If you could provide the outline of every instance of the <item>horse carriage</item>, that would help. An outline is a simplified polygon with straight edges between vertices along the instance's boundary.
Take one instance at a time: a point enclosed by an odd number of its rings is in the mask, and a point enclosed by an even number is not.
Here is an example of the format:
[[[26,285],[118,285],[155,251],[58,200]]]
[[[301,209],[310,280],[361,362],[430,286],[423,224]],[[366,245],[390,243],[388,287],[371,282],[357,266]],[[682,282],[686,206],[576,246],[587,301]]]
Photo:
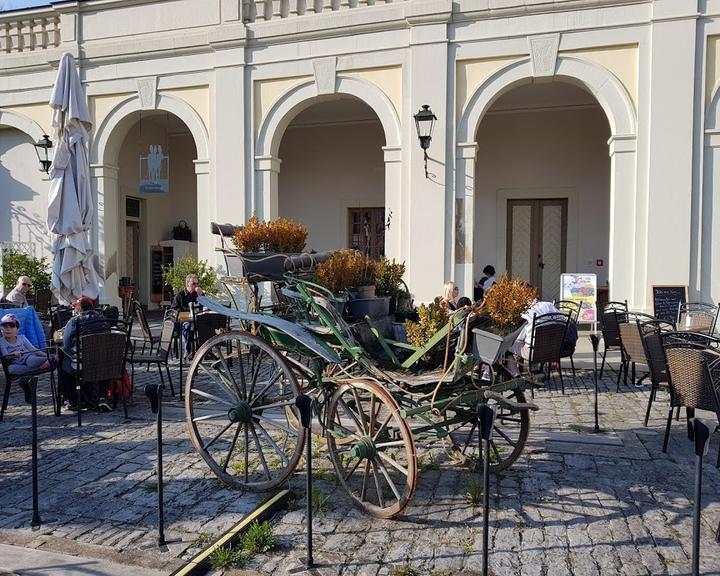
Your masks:
[[[298,466],[306,436],[295,400],[302,392],[311,396],[318,423],[312,430],[324,439],[338,480],[357,505],[372,515],[388,518],[400,513],[414,496],[418,474],[416,444],[444,441],[468,457],[481,461],[477,432],[477,404],[491,402],[498,404],[490,455],[493,473],[510,467],[520,455],[527,440],[530,423],[529,412],[538,408],[525,400],[524,389],[530,384],[523,378],[512,379],[499,368],[491,380],[481,379],[481,360],[473,355],[470,329],[476,316],[470,309],[461,310],[422,348],[385,339],[369,319],[363,319],[378,339],[378,354],[360,343],[355,330],[341,315],[342,306],[331,292],[309,280],[302,265],[323,256],[305,256],[284,258],[285,273],[265,275],[253,273],[223,279],[228,287],[243,285],[250,296],[233,309],[206,295],[198,300],[207,310],[229,317],[231,329],[209,339],[197,350],[186,379],[185,402],[188,427],[194,447],[218,477],[227,484],[252,491],[268,491],[285,483]],[[422,359],[438,346],[443,347],[445,360],[439,369],[421,370]],[[261,307],[262,280],[268,294],[274,294],[272,306]]]

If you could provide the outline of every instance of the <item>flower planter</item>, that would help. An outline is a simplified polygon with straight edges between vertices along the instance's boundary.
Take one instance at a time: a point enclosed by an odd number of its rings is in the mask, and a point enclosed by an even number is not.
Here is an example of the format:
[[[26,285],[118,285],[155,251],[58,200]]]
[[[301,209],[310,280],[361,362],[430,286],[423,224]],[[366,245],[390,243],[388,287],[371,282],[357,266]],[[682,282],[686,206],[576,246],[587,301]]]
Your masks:
[[[285,272],[285,262],[288,256],[287,254],[271,253],[241,253],[240,256],[242,260],[244,276],[250,281],[274,280],[281,279]]]
[[[407,343],[407,336],[406,327],[404,322],[393,322],[392,324],[393,330],[393,334],[394,340],[400,342]]]
[[[511,347],[515,341],[521,329],[520,328],[504,336],[499,335],[477,328],[473,328],[473,355],[485,363],[491,365],[497,362]]]
[[[359,321],[367,315],[371,318],[378,318],[389,315],[389,305],[390,297],[381,297],[379,298],[360,298],[349,301],[349,305],[352,316]]]
[[[371,299],[376,297],[375,290],[375,285],[366,285],[357,287],[357,299]]]

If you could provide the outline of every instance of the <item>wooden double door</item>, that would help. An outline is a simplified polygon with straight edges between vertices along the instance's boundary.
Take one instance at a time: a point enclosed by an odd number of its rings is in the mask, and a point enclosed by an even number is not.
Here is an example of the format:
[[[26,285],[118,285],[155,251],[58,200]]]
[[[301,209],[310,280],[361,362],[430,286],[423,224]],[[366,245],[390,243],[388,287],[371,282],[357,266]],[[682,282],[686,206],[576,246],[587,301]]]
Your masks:
[[[541,299],[548,301],[559,298],[560,288],[560,275],[566,271],[567,221],[567,199],[510,199],[507,206],[507,258],[506,267],[511,277],[520,277],[538,289]]]

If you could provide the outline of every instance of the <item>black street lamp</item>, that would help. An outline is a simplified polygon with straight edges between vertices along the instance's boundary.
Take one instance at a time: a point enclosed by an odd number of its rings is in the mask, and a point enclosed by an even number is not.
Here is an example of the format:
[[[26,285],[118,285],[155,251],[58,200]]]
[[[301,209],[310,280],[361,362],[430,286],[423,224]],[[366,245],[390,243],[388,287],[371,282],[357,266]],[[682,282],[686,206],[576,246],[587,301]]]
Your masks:
[[[36,153],[41,166],[40,170],[46,173],[49,173],[50,166],[52,165],[52,161],[50,158],[50,150],[53,146],[52,142],[49,138],[47,134],[44,134],[41,139],[34,143]]]
[[[414,116],[417,134],[424,154],[425,176],[428,179],[427,162],[428,158],[427,151],[430,145],[435,122],[437,119],[436,117],[428,105],[422,105],[421,109]]]

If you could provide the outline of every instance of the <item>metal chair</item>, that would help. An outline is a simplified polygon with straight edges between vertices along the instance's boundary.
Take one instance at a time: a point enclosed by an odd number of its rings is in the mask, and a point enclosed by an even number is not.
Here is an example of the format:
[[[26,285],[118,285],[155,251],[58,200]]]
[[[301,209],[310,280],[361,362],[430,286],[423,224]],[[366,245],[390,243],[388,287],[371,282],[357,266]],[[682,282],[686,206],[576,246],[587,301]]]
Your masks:
[[[701,333],[713,334],[717,323],[719,307],[715,305],[707,303],[681,303],[678,307],[678,312],[676,325],[678,331],[689,331]]]
[[[155,344],[159,342],[159,337],[152,334],[143,306],[139,301],[133,300],[132,305],[133,315],[137,320],[143,336],[143,345],[141,354],[145,354],[145,348],[149,343],[149,354],[152,354]]]
[[[47,318],[50,312],[52,297],[52,291],[49,289],[38,289],[35,293],[35,301],[34,306],[38,315],[42,318]]]
[[[172,379],[168,363],[174,335],[176,331],[175,322],[171,317],[163,321],[162,330],[158,342],[157,352],[154,354],[135,354],[133,349],[127,361],[131,364],[131,381],[134,389],[134,382],[135,364],[157,365],[162,385],[164,385],[163,366],[164,366],[168,379],[172,396],[176,396],[175,395]],[[182,392],[182,381],[181,383],[181,394]]]
[[[715,413],[720,428],[720,352],[706,348],[702,344],[674,339],[671,332],[663,338],[668,370],[671,403],[668,415],[662,451],[667,451],[673,408],[678,406],[686,408],[687,414],[688,438],[693,441],[693,433],[690,419],[694,417],[695,408]],[[720,449],[716,465],[720,468]]]
[[[77,358],[77,370],[75,375],[77,396],[78,420],[78,426],[81,426],[82,399],[81,394],[83,384],[90,383],[112,382],[122,379],[126,356],[127,335],[119,331],[111,332],[80,335]],[[128,418],[127,403],[124,394],[121,394],[125,418]]]
[[[532,372],[532,365],[537,364],[549,366],[547,372],[549,378],[551,363],[557,363],[562,392],[564,395],[564,384],[560,362],[562,348],[568,326],[571,321],[570,314],[561,312],[536,315],[533,319],[527,366],[528,372]],[[534,389],[531,390],[534,398]]]
[[[553,302],[556,308],[562,312],[569,312],[571,316],[571,320],[576,323],[579,321],[579,317],[581,309],[580,303],[570,300],[558,300]]]
[[[599,316],[603,338],[603,344],[604,348],[599,375],[602,378],[607,353],[610,348],[618,348],[622,353],[622,348],[619,330],[619,321],[618,314],[627,314],[628,310],[627,301],[622,302],[612,301],[605,304],[599,314]]]
[[[639,322],[639,329],[651,380],[651,390],[648,401],[644,423],[647,428],[652,404],[656,398],[657,390],[662,387],[667,389],[668,383],[668,374],[667,363],[662,340],[663,334],[674,331],[674,324],[663,320],[647,320],[649,321]]]
[[[639,327],[639,322],[644,322],[654,320],[653,316],[646,314],[633,312],[629,312],[619,317],[618,327],[623,359],[617,381],[617,390],[619,393],[620,377],[624,371],[624,381],[627,386],[628,367],[631,367],[631,384],[636,384],[636,365],[639,364],[647,366],[648,362],[646,356]],[[648,376],[649,372],[639,379],[638,383]]]
[[[2,422],[9,400],[12,381],[18,381],[23,378],[27,378],[44,374],[49,374],[51,389],[51,393],[54,412],[56,416],[60,416],[60,410],[59,395],[56,390],[54,372],[56,368],[54,364],[47,368],[30,371],[22,374],[15,374],[11,373],[9,368],[11,363],[10,359],[3,358],[1,360],[5,378],[5,387],[2,404],[0,411],[0,422]],[[50,349],[45,350],[49,362],[50,359]]]

